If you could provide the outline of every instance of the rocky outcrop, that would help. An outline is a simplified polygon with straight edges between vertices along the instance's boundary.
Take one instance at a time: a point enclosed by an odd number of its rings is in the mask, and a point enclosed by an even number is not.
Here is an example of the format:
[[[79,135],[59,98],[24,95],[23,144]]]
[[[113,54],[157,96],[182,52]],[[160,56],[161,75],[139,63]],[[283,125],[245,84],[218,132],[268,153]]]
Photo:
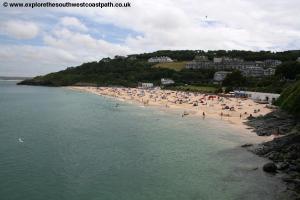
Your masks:
[[[264,116],[248,119],[248,120],[245,124],[253,128],[254,131],[260,136],[269,136],[273,134],[277,134],[284,135],[288,134],[294,129],[297,124],[297,120],[291,115],[290,115],[285,112],[278,110],[275,111],[270,113]]]
[[[300,124],[299,120],[288,114],[279,110],[278,110],[261,117],[254,118],[245,123],[252,128],[254,132],[261,136],[268,136],[274,134],[278,136],[274,140],[258,145],[253,146],[246,144],[242,146],[252,152],[260,156],[267,158],[273,162],[266,163],[263,167],[263,170],[268,173],[274,173],[279,172],[284,175],[281,179],[286,182],[289,189],[294,191],[300,195]]]
[[[276,173],[277,171],[277,166],[272,162],[268,162],[270,163],[266,163],[263,167],[263,169],[265,172],[272,173]]]

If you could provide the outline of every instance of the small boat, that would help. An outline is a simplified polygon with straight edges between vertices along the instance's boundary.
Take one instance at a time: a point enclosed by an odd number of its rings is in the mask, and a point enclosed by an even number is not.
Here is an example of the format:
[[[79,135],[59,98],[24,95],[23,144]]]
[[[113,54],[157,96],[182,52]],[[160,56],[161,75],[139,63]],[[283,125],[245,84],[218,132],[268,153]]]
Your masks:
[[[25,142],[20,138],[17,140],[22,143]]]

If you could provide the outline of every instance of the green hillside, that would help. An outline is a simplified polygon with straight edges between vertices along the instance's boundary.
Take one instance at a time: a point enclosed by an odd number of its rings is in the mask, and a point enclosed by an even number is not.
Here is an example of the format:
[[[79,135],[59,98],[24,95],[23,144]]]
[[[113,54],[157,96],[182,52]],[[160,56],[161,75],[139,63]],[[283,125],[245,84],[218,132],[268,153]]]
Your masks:
[[[285,89],[276,103],[279,106],[283,109],[292,114],[298,116],[300,116],[300,81],[297,81],[297,82]]]
[[[160,68],[164,68],[171,69],[176,71],[180,71],[184,69],[187,63],[187,61],[183,61],[179,62],[175,62],[163,63],[159,63],[153,66],[153,67]]]

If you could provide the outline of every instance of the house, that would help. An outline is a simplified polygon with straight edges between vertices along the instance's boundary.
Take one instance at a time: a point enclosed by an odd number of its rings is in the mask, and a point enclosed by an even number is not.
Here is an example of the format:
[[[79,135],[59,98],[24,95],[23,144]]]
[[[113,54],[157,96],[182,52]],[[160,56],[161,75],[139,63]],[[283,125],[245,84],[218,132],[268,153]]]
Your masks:
[[[300,62],[300,57],[298,57],[297,60],[297,62]]]
[[[125,56],[121,56],[117,55],[113,58],[123,60],[127,58]]]
[[[187,69],[213,69],[214,67],[213,63],[210,61],[200,61],[194,60],[192,61],[187,63],[186,66]]]
[[[148,62],[151,63],[162,63],[173,62],[173,61],[170,57],[164,56],[160,56],[162,57],[153,57],[148,59]]]
[[[221,63],[223,59],[222,57],[215,57],[214,59],[213,57],[213,62],[216,63]]]
[[[264,72],[264,76],[271,76],[275,75],[276,70],[273,68],[267,68],[269,69],[265,69]]]
[[[154,84],[153,83],[149,83],[139,82],[138,85],[139,88],[146,89],[153,88],[154,86]]]
[[[128,60],[132,61],[137,60],[137,56],[133,55],[132,55],[128,57]]]
[[[268,59],[264,61],[265,65],[265,67],[267,67],[270,68],[268,67],[275,68],[279,65],[282,64],[282,61],[278,60]]]
[[[106,63],[111,61],[112,60],[108,57],[106,58],[104,58],[99,61],[101,62],[105,62]]]
[[[170,85],[175,83],[172,79],[162,78],[161,80],[161,84],[164,85]]]
[[[250,77],[260,77],[264,76],[264,69],[261,67],[250,66],[248,67],[247,67],[241,70],[241,71],[243,75],[243,76]]]
[[[220,83],[221,82],[225,79],[228,74],[232,73],[233,72],[225,71],[217,71],[219,72],[215,72],[214,76],[214,80],[216,83]]]
[[[196,56],[194,59],[186,64],[186,68],[189,69],[212,69],[222,71],[227,71],[240,70],[244,76],[249,77],[256,77],[271,76],[275,74],[275,68],[282,63],[280,60],[275,60],[269,59],[262,61],[244,61],[243,59],[237,58],[233,58],[222,56],[224,57],[214,57],[212,62],[205,56]],[[217,77],[222,77],[222,73],[220,74],[216,74]],[[299,61],[300,63],[300,59],[299,57]]]
[[[234,92],[234,96],[237,97],[249,98],[255,101],[260,102],[272,103],[280,97],[280,94],[272,93],[263,93],[259,92],[241,91],[235,90]]]

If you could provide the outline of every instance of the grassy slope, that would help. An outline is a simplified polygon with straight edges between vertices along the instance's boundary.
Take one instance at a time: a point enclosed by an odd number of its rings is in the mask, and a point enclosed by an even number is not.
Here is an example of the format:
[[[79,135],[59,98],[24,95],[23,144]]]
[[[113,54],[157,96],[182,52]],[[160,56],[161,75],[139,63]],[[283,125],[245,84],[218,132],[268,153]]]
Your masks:
[[[202,93],[214,93],[216,92],[218,88],[211,86],[198,86],[188,85],[186,86],[176,86],[170,89],[172,89],[184,91],[201,92]]]
[[[182,62],[178,62],[164,63],[159,63],[153,66],[153,67],[158,68],[164,68],[171,69],[176,71],[180,71],[185,68],[185,66],[187,63],[187,61],[180,61]]]
[[[292,114],[296,116],[300,116],[300,81],[297,81],[296,83],[289,87],[285,89],[282,93],[280,97],[276,103],[279,106],[283,109]]]

